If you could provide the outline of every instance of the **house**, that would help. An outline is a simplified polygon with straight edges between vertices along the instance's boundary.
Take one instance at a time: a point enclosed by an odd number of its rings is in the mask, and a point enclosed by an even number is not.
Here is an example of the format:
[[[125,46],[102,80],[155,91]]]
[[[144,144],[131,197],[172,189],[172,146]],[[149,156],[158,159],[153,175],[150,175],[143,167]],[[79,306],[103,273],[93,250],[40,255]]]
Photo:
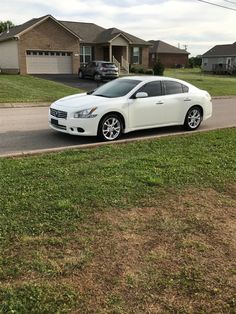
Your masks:
[[[49,15],[33,19],[21,25],[12,28],[0,34],[0,70],[4,72],[26,74],[63,74],[78,73],[78,69],[80,65],[96,59],[97,60],[113,61],[121,68],[128,72],[131,65],[139,65],[147,69],[148,63],[149,43],[123,31],[115,28],[106,29],[95,24],[91,23],[87,23],[64,21],[60,21]]]
[[[221,45],[217,45],[212,48],[208,51],[202,55],[202,70],[206,72],[210,72],[220,74],[231,74],[236,73],[236,42],[232,44]]]
[[[160,40],[150,40],[149,42],[153,46],[150,46],[149,51],[149,67],[152,68],[157,61],[158,60],[163,64],[165,68],[183,67],[187,67],[188,65],[188,57],[189,53],[185,50],[184,49],[180,49],[171,45]]]

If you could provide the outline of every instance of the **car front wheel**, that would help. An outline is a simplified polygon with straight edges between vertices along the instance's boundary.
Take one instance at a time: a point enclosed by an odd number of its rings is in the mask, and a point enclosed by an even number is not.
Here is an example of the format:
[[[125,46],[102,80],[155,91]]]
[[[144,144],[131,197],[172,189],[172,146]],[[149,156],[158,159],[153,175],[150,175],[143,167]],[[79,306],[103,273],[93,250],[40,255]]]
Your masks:
[[[202,115],[202,111],[200,107],[196,106],[195,106],[191,108],[190,108],[187,113],[185,119],[184,125],[185,129],[190,130],[196,130],[200,125],[202,121],[203,116]]]
[[[80,79],[83,79],[84,76],[82,70],[81,72],[80,70],[78,75]]]
[[[97,81],[101,81],[101,75],[99,73],[95,73],[97,74],[94,74],[94,80]]]
[[[117,140],[121,135],[122,133],[123,125],[121,119],[118,115],[113,114],[109,114],[102,119],[99,125],[98,131],[98,135],[102,140],[109,141]]]

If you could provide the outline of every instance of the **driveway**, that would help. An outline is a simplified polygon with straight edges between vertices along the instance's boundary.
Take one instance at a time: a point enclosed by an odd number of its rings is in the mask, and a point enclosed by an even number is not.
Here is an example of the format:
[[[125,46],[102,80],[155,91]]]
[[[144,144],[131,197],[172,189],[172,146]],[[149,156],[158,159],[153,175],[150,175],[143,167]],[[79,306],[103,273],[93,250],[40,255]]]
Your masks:
[[[93,80],[89,79],[80,79],[79,80],[78,75],[72,74],[42,74],[40,75],[34,75],[34,76],[39,78],[53,81],[67,85],[71,87],[78,88],[86,91],[90,91],[95,89],[99,86],[103,84],[104,83],[98,83]]]

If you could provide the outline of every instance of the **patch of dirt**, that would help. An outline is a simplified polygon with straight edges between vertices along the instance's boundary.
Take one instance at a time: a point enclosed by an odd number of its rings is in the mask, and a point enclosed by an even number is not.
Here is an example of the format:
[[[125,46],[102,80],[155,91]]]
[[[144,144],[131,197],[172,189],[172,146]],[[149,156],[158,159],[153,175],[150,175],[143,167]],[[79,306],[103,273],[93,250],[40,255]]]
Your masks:
[[[80,307],[74,313],[204,313],[233,313],[235,304],[235,292],[236,280],[235,276],[236,228],[236,200],[232,192],[236,190],[233,186],[228,193],[220,193],[212,189],[204,190],[190,189],[183,192],[169,193],[161,204],[157,199],[157,205],[149,208],[117,209],[111,209],[97,213],[85,224],[79,227],[80,232],[70,235],[71,239],[66,245],[55,250],[51,247],[49,252],[50,258],[60,265],[61,273],[52,278],[52,281],[69,284],[79,293]]]

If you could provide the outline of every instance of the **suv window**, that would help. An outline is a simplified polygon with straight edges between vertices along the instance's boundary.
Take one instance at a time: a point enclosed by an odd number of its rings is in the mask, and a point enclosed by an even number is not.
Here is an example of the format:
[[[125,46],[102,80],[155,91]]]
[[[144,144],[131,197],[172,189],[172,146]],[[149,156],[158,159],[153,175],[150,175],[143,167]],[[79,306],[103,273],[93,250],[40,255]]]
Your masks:
[[[165,90],[165,94],[167,95],[174,94],[178,94],[183,93],[183,88],[181,83],[172,81],[164,81]]]
[[[162,94],[162,90],[161,81],[155,81],[147,83],[139,89],[136,93],[139,92],[145,92],[149,95],[147,96],[150,97],[161,96]]]
[[[115,64],[111,63],[102,63],[102,67],[107,68],[115,68],[116,67]]]

